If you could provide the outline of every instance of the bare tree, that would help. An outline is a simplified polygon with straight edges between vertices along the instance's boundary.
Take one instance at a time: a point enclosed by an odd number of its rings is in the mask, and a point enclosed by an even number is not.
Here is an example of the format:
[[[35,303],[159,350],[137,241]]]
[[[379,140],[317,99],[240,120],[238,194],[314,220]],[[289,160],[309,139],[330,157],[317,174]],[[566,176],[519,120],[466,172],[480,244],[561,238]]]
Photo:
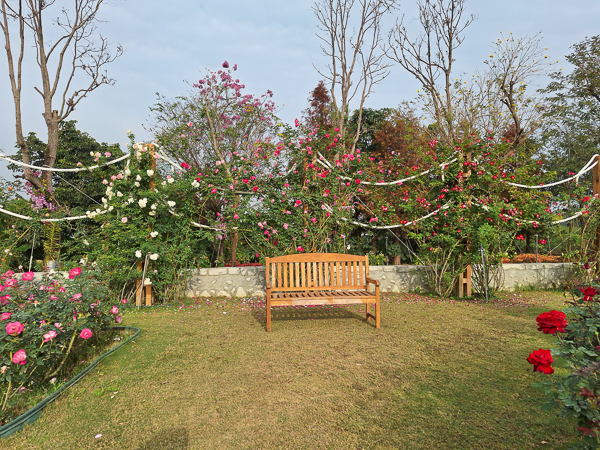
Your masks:
[[[397,0],[317,0],[313,6],[314,13],[320,23],[318,37],[323,41],[322,52],[329,60],[326,72],[318,71],[330,84],[331,97],[335,115],[335,125],[340,129],[340,133],[344,139],[347,133],[347,118],[349,114],[349,104],[358,93],[360,97],[358,109],[358,124],[355,134],[352,138],[352,152],[359,137],[363,106],[374,85],[380,83],[389,73],[390,64],[386,61],[384,52],[381,47],[381,24],[382,18],[396,8]]]
[[[411,38],[404,24],[404,17],[397,23],[388,36],[389,48],[385,51],[388,57],[399,64],[416,78],[421,84],[425,91],[436,122],[439,136],[443,141],[451,143],[456,138],[456,118],[454,114],[454,110],[452,90],[455,83],[451,77],[455,51],[462,43],[464,38],[461,34],[475,19],[474,14],[464,18],[466,0],[425,0],[418,3],[419,13],[419,20],[423,30],[417,37]]]
[[[62,6],[59,16],[52,21],[56,26],[51,31],[46,29],[47,20],[44,20],[57,0],[0,0],[1,23],[0,28],[4,34],[10,82],[15,106],[15,121],[17,142],[24,163],[30,163],[30,153],[24,136],[21,104],[23,68],[26,44],[26,34],[31,33],[35,50],[35,58],[39,71],[41,85],[33,87],[43,99],[43,115],[48,132],[47,147],[44,158],[44,166],[54,167],[58,145],[59,123],[70,115],[82,99],[92,91],[104,84],[114,85],[114,79],[108,78],[102,67],[114,60],[124,52],[120,45],[112,53],[106,39],[100,35],[94,41],[98,10],[105,0],[72,0],[72,10]],[[49,192],[53,202],[57,203],[51,194],[52,188],[51,172],[43,171],[39,177],[30,169],[24,168],[23,177],[39,190]],[[84,87],[78,88],[71,87],[76,75],[82,72],[90,78]],[[58,98],[61,106],[55,109],[56,98]],[[13,41],[17,41],[16,52],[13,52]],[[51,33],[60,30],[56,36]]]
[[[498,117],[497,121],[503,125],[503,132],[513,142],[513,148],[521,144],[540,126],[543,111],[542,104],[542,99],[527,93],[527,89],[536,77],[547,74],[551,63],[546,53],[548,49],[541,46],[541,37],[539,33],[532,37],[519,38],[501,36],[495,43],[493,52],[485,63],[488,67],[489,104],[495,106],[493,114]]]

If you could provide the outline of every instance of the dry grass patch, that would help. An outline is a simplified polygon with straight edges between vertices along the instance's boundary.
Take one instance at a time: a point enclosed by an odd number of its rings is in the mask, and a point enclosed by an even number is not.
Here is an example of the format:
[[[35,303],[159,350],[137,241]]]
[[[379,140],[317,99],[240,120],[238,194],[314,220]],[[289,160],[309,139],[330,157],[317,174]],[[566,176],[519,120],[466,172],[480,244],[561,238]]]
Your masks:
[[[175,307],[162,307],[127,316],[123,323],[143,329],[135,344],[124,347],[46,411],[37,423],[0,444],[4,448],[230,449],[319,449],[375,448],[380,449],[505,449],[534,448],[546,440],[545,448],[562,448],[575,437],[573,425],[540,410],[541,393],[530,386],[542,374],[534,374],[525,359],[533,348],[548,347],[552,339],[536,331],[535,316],[545,309],[561,307],[562,297],[552,293],[527,293],[527,298],[508,295],[493,304],[441,301],[418,295],[386,296],[382,306],[382,329],[365,323],[362,308],[309,307],[280,309],[273,313],[273,333],[264,332],[264,306],[256,299],[241,301],[213,300]],[[106,392],[99,397],[93,393],[104,386]]]

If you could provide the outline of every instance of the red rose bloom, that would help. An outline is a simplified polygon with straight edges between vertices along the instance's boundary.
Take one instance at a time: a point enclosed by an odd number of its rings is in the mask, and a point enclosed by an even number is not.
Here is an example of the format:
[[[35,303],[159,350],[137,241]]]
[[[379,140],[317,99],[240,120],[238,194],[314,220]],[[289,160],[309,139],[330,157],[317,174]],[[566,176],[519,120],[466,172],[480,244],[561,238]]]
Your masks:
[[[543,349],[539,349],[531,353],[527,359],[528,362],[534,365],[534,371],[539,371],[545,374],[552,374],[555,370],[550,366],[553,362],[553,358],[551,357],[550,350]]]
[[[584,294],[584,296],[583,300],[586,301],[592,301],[594,296],[599,293],[595,289],[591,287],[588,287],[584,289],[583,288],[579,290]]]
[[[546,334],[554,334],[557,332],[565,332],[564,328],[567,324],[566,317],[564,313],[560,311],[553,310],[541,314],[536,318],[538,325],[538,330]]]

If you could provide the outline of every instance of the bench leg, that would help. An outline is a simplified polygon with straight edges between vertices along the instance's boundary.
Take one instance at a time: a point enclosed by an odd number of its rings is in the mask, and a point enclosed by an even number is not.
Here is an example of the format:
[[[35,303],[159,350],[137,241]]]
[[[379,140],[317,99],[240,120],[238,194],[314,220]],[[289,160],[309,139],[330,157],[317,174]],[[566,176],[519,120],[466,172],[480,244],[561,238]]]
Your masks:
[[[266,314],[267,312],[267,325],[266,323],[267,332],[270,332],[271,330],[271,309],[270,305],[267,305]]]
[[[375,307],[376,311],[376,315],[375,313],[376,319],[376,328],[379,329],[380,327],[380,304],[381,303],[377,302]]]
[[[370,311],[371,305],[370,303],[366,303],[366,320],[368,323],[370,316]]]

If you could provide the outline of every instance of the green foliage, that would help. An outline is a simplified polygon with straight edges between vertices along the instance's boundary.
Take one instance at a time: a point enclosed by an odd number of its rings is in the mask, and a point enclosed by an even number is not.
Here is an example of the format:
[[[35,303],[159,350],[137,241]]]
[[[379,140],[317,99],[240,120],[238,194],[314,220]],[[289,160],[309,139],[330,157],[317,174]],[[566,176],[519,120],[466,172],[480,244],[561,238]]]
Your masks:
[[[107,329],[112,323],[120,322],[122,311],[125,305],[111,303],[105,286],[97,280],[97,273],[86,273],[79,275],[77,269],[70,272],[70,279],[47,279],[41,283],[27,280],[33,278],[33,272],[25,273],[23,282],[14,278],[14,273],[9,271],[2,275],[3,290],[0,298],[2,317],[2,327],[7,329],[0,334],[0,379],[1,405],[0,420],[4,421],[10,418],[6,408],[9,400],[22,390],[46,386],[66,368],[65,361],[84,347],[96,343],[94,337],[99,331]]]

